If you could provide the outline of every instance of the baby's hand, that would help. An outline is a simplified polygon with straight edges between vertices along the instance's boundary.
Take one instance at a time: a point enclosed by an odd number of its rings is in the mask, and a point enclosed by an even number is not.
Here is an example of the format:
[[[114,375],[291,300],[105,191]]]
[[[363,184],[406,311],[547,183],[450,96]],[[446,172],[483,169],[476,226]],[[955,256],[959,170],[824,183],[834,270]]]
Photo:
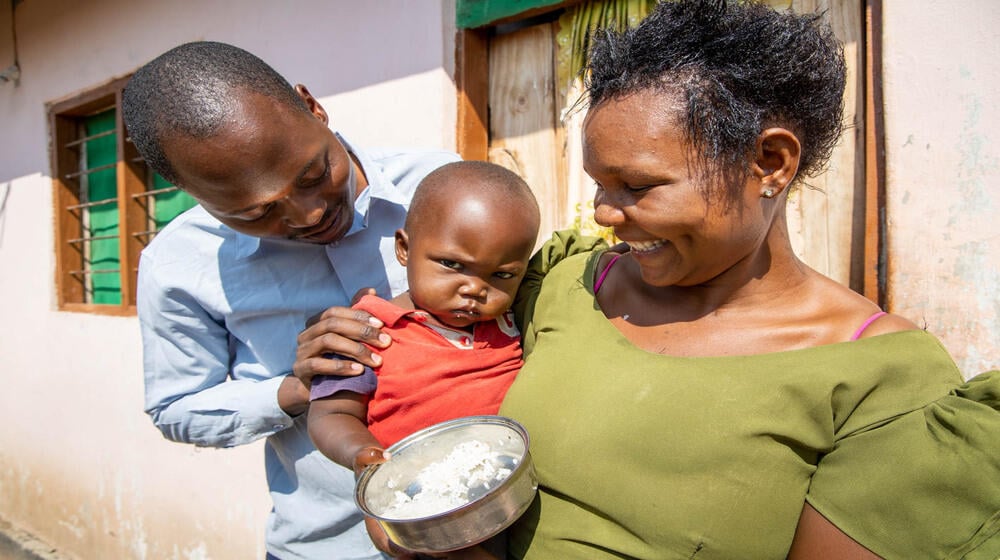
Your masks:
[[[362,449],[356,454],[353,463],[354,471],[356,475],[361,473],[367,466],[384,463],[390,459],[390,454],[381,448],[369,446]]]

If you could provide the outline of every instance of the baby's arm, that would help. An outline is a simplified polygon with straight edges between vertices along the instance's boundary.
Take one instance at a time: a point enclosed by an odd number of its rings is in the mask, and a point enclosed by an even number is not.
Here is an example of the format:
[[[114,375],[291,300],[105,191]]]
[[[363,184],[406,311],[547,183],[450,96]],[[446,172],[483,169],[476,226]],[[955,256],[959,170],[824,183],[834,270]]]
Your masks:
[[[309,408],[308,427],[309,435],[315,445],[326,457],[358,474],[368,465],[384,462],[387,458],[381,445],[366,427],[368,395],[347,391],[338,391],[332,395],[313,400]],[[413,559],[413,555],[394,547],[381,528],[373,518],[365,516],[365,524],[371,539],[378,549],[400,559]]]
[[[365,421],[369,396],[349,391],[338,391],[334,395],[313,400],[309,408],[308,425],[308,433],[316,447],[329,459],[357,473],[370,464],[385,462],[383,447],[367,428]]]

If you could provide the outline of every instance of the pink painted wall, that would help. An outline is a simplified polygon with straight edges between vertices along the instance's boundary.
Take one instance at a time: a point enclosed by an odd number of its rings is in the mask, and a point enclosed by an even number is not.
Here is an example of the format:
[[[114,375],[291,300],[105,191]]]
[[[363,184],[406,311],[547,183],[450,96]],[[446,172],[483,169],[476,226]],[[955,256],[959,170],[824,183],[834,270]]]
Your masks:
[[[124,0],[25,0],[16,5],[15,19],[21,74],[20,83],[0,83],[0,311],[0,461],[0,521],[28,531],[63,553],[81,558],[178,559],[246,559],[263,557],[263,528],[270,503],[266,491],[261,443],[230,450],[201,449],[165,441],[143,412],[139,329],[135,317],[106,317],[55,311],[53,221],[45,102],[64,98],[128,73],[152,57],[181,42],[206,39],[235,43],[263,57],[293,82],[303,82],[323,102],[336,128],[357,144],[454,148],[453,9],[447,0],[357,2],[353,0],[172,0],[168,2]],[[12,59],[9,24],[0,26],[0,72]]]

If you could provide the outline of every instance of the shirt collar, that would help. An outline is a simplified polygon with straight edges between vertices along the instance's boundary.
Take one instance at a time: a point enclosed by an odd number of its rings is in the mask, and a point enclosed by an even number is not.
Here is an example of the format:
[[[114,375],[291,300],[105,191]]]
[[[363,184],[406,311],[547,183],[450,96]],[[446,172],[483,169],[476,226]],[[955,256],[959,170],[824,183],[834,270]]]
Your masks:
[[[363,295],[355,306],[370,312],[382,321],[388,326],[394,326],[403,318],[416,312],[416,310],[406,309],[396,305],[389,301],[377,296],[367,295]]]
[[[399,193],[392,182],[384,175],[382,167],[379,163],[369,157],[364,151],[356,149],[338,132],[334,132],[335,137],[344,146],[346,150],[356,158],[368,182],[368,186],[359,194],[354,203],[355,214],[351,229],[345,236],[349,236],[363,230],[367,227],[369,216],[369,210],[373,199],[384,200],[392,203],[408,206],[408,200]],[[243,259],[248,258],[261,250],[262,245],[266,245],[260,238],[233,231],[237,241],[236,248],[236,259]]]
[[[370,312],[383,322],[386,326],[398,328],[404,320],[412,321],[436,332],[456,348],[468,350],[474,348],[475,334],[479,327],[478,323],[473,326],[472,332],[432,324],[429,313],[423,310],[415,309],[405,309],[389,301],[376,296],[364,295],[355,306]]]

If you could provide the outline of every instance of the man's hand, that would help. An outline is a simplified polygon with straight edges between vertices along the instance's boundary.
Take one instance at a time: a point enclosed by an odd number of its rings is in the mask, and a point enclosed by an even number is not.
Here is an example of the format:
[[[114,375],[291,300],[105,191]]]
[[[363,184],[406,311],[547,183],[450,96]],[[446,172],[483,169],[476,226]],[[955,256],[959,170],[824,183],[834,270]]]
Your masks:
[[[293,375],[287,375],[279,386],[277,398],[279,407],[289,416],[294,417],[306,412],[309,406],[310,400],[309,390],[298,378]]]
[[[298,345],[293,373],[307,388],[311,386],[311,380],[316,375],[354,376],[363,373],[363,365],[378,367],[381,363],[381,357],[369,349],[368,345],[375,348],[386,348],[392,339],[380,330],[383,323],[366,312],[348,307],[331,307],[312,319],[298,337]]]

